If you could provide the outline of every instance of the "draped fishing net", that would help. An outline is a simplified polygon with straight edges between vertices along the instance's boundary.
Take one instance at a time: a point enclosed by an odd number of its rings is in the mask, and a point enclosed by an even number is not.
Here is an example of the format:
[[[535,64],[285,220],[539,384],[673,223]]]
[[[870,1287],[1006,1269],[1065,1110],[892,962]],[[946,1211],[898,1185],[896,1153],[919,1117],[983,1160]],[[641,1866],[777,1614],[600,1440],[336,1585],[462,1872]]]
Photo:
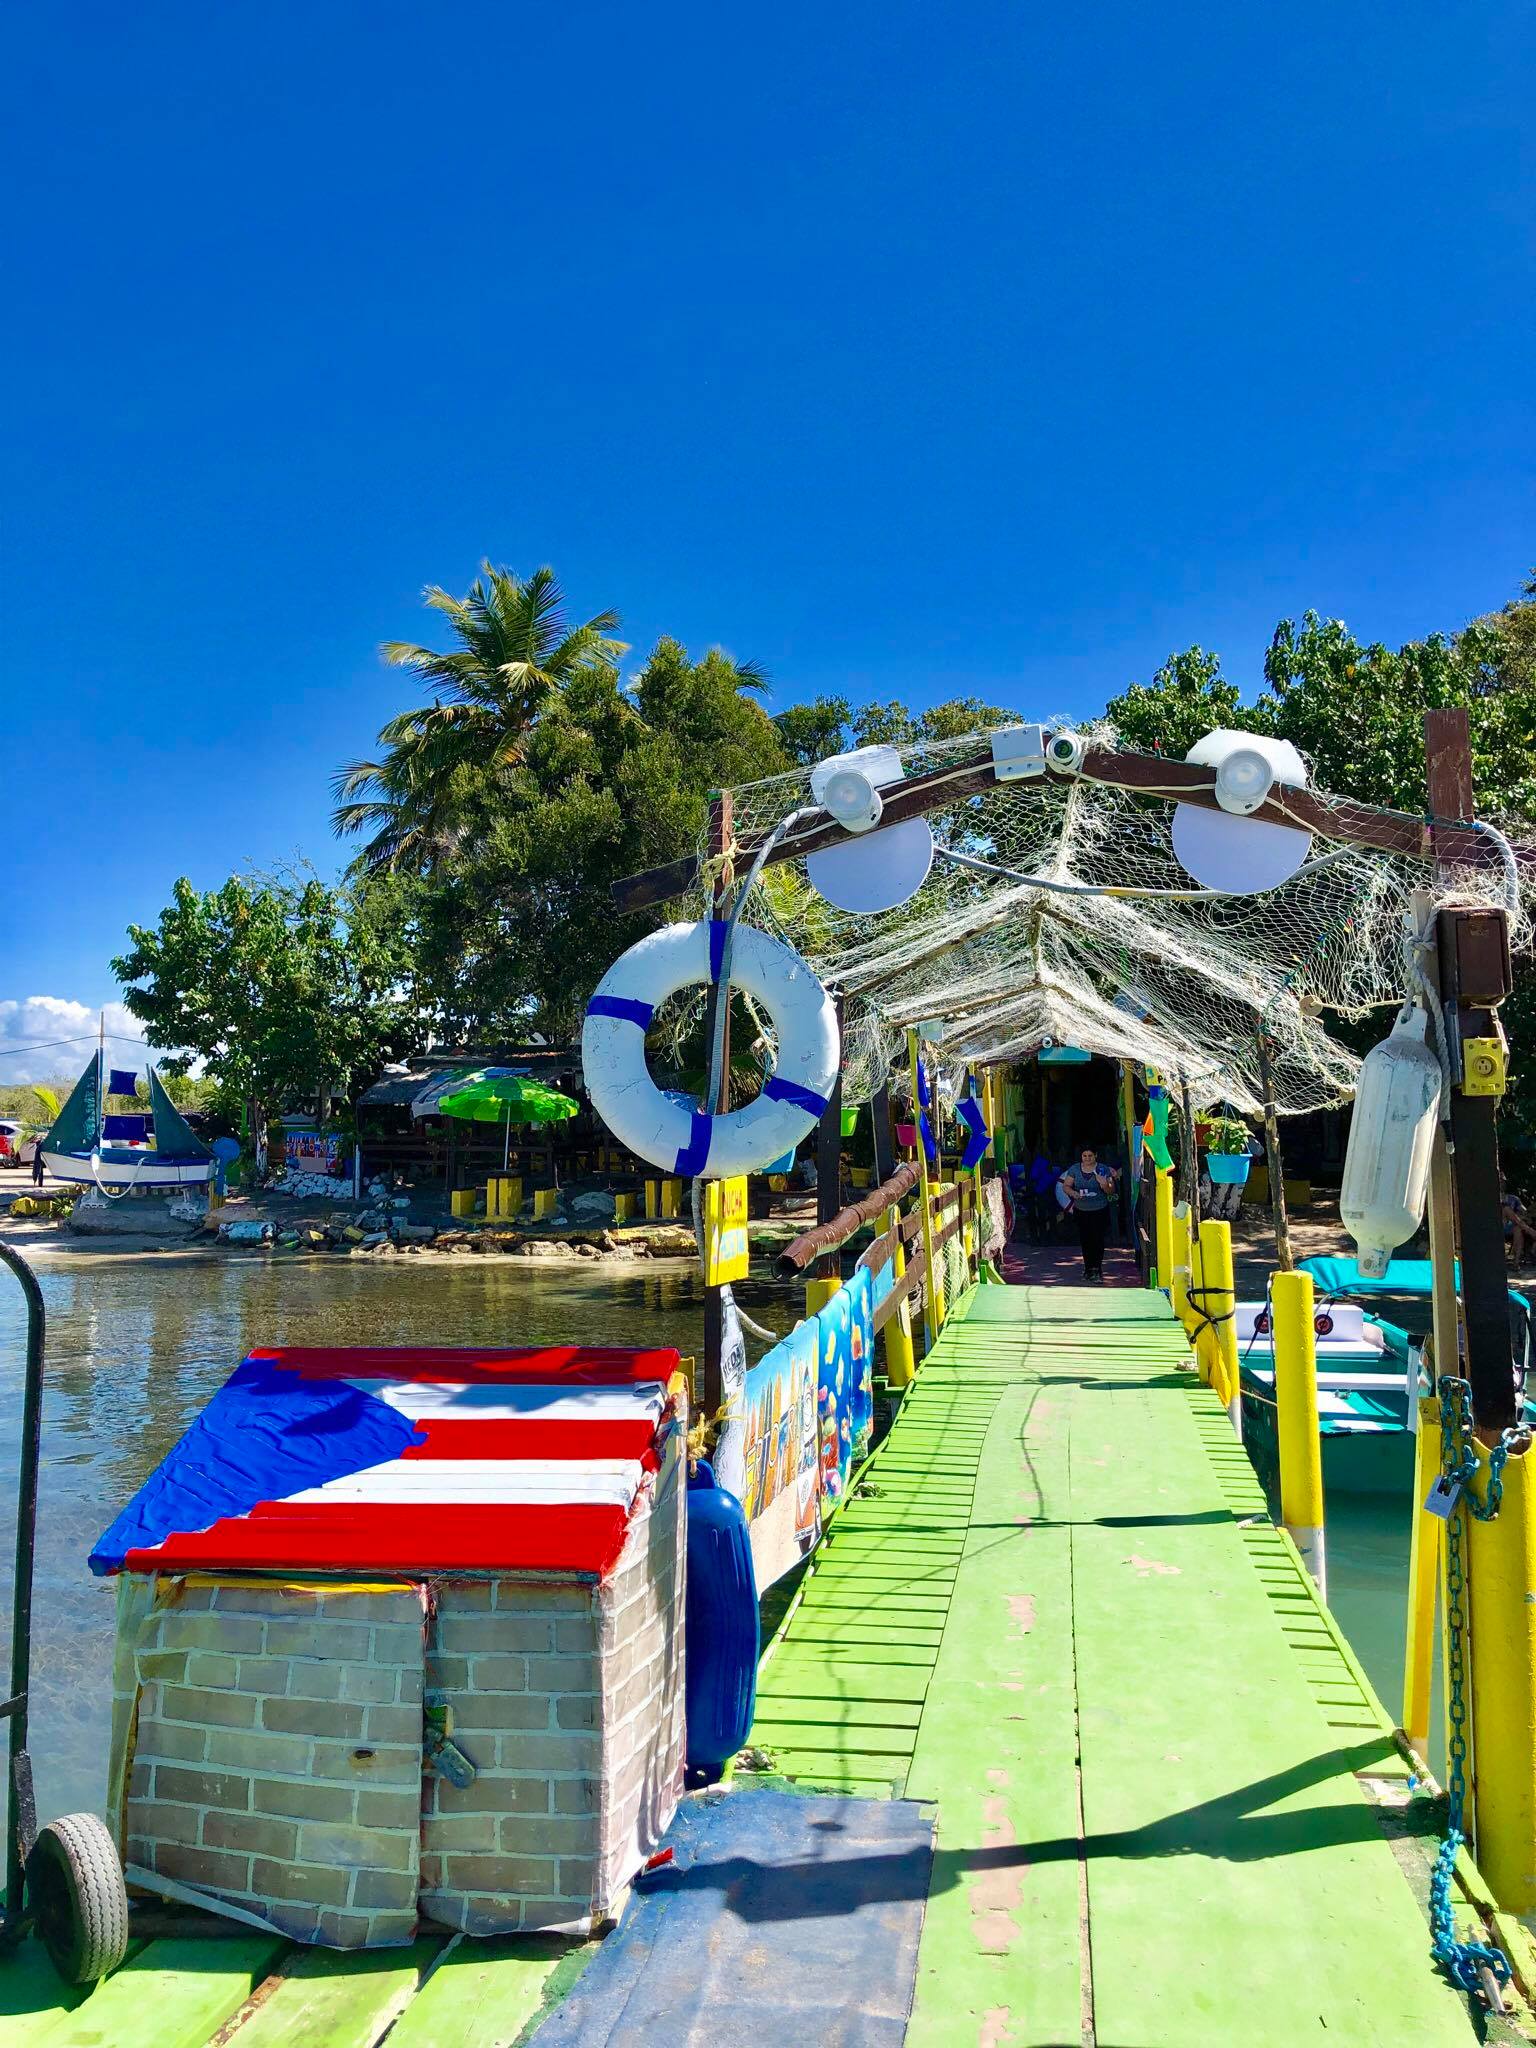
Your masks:
[[[1329,1031],[1328,1017],[1358,1018],[1403,1000],[1414,890],[1434,888],[1437,899],[1504,905],[1517,946],[1528,940],[1529,870],[1497,854],[1438,883],[1418,830],[1400,832],[1400,850],[1343,844],[1318,835],[1301,870],[1278,888],[1254,895],[1103,895],[1100,889],[1190,892],[1198,888],[1173,852],[1173,803],[1085,776],[967,785],[928,814],[938,851],[926,883],[907,902],[877,915],[849,915],[815,893],[801,858],[765,867],[743,915],[791,943],[844,1002],[844,1100],[864,1100],[900,1063],[906,1026],[937,1019],[940,1069],[956,1084],[965,1068],[1026,1058],[1050,1042],[1147,1064],[1189,1087],[1197,1108],[1222,1100],[1250,1114],[1263,1106],[1258,1039],[1267,1041],[1277,1109],[1291,1115],[1337,1102],[1351,1093],[1359,1057]],[[737,883],[772,830],[812,802],[808,770],[734,789],[731,854]],[[987,734],[902,751],[903,773],[952,772],[957,784],[992,758]],[[719,867],[702,847],[694,909],[705,915]],[[1078,728],[1093,746],[1114,748],[1112,730]],[[954,854],[1012,871],[1005,876],[958,865]]]

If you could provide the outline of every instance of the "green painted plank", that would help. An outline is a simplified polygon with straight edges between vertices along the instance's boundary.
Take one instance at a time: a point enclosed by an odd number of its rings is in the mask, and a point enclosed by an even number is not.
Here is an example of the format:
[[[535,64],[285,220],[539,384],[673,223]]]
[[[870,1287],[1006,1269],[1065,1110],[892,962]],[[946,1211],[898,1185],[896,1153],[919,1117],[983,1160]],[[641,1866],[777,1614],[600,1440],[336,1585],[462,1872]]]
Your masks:
[[[969,2048],[969,2044],[1075,2043],[1080,2040],[1081,1970],[1077,1866],[1072,1858],[1040,1856],[1032,1845],[1071,1840],[1076,1829],[1065,1407],[1021,1375],[999,1406],[977,1476],[978,1522],[963,1562],[940,1660],[930,1686],[906,1794],[937,1804],[937,1856],[920,1948],[916,1996],[907,2038],[913,2048]],[[1019,1448],[1028,1431],[1029,1464]]]
[[[225,1938],[171,1937],[149,1943],[74,2011],[60,2016],[39,2040],[39,2048],[200,2048],[231,2017],[270,1972],[289,1945],[279,1937],[255,1934]]]
[[[1074,1395],[1071,1448],[1073,1591],[1096,2026],[1100,2040],[1175,2039],[1185,2048],[1223,2048],[1235,2038],[1276,2048],[1307,2042],[1451,2044],[1473,2039],[1464,2003],[1432,1967],[1422,1917],[1352,1773],[1381,1750],[1381,1738],[1353,1741],[1327,1726],[1275,1621],[1276,1588],[1266,1588],[1233,1523],[1180,1519],[1220,1505],[1220,1483],[1191,1420],[1191,1402],[1215,1403],[1211,1394],[1132,1387]],[[1109,1516],[1141,1518],[1143,1530],[1107,1526]],[[1318,1940],[1319,1928],[1348,1930],[1349,1939]]]
[[[240,2048],[301,2048],[301,2044],[313,2044],[313,2048],[372,2048],[411,2000],[423,1974],[444,1945],[444,1936],[419,1938],[411,1947],[340,1953],[312,1947],[294,1954],[278,1983],[240,2026],[234,2037]]]
[[[570,1989],[597,1951],[599,1943],[573,1943],[553,1937],[523,1936],[487,1941],[457,1940],[388,2034],[389,2048],[509,2048]]]
[[[100,1995],[103,1986],[84,1988],[63,1984],[38,1939],[28,1937],[14,1949],[0,1952],[0,2039],[7,2048],[33,2048],[64,2014],[78,2010],[87,1998]],[[142,1948],[142,1942],[130,1949],[130,1955]]]

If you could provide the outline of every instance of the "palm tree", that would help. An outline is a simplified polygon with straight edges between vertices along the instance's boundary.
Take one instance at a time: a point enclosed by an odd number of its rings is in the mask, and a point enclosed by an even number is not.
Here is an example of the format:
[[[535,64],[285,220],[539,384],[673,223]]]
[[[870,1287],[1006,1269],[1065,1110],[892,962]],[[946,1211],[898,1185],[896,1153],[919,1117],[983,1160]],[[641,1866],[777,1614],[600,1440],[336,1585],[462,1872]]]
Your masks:
[[[435,586],[424,592],[424,602],[447,618],[459,645],[448,653],[405,642],[386,643],[380,651],[387,663],[417,673],[434,691],[432,704],[400,713],[378,734],[384,752],[378,760],[353,762],[336,773],[333,822],[338,835],[370,832],[358,864],[366,870],[436,867],[453,849],[461,830],[465,794],[518,763],[528,732],[550,700],[581,675],[617,665],[627,646],[609,636],[620,621],[609,609],[578,626],[567,625],[562,592],[550,567],[539,568],[526,582],[489,562],[462,600]]]

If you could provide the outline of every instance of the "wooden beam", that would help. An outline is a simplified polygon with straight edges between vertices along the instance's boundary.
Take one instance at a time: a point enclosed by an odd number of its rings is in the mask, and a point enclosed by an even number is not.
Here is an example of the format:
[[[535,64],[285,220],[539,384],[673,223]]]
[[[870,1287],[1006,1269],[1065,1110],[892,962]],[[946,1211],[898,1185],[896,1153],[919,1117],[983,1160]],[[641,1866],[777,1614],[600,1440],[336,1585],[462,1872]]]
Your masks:
[[[1258,820],[1296,826],[1335,842],[1356,844],[1426,860],[1430,857],[1430,820],[1314,790],[1283,787],[1252,814]],[[1090,746],[1081,771],[1082,779],[1164,800],[1218,810],[1212,769],[1127,750]],[[985,756],[929,770],[885,792],[882,825],[893,825],[1002,788],[1018,800],[1064,779],[1052,771],[1042,778],[1006,785],[996,783],[989,750]],[[698,858],[692,855],[612,884],[611,893],[621,912],[649,907],[686,892],[698,878]],[[1444,811],[1432,803],[1435,856],[1456,864],[1490,864],[1500,858],[1490,839],[1465,823],[1473,816],[1469,805]],[[770,866],[840,843],[847,837],[843,828],[829,818],[789,832],[767,857]],[[740,849],[745,859],[756,849],[747,843]]]
[[[1502,992],[1488,963],[1499,947],[1485,944],[1488,917],[1502,922],[1502,912],[1473,913],[1481,928],[1469,944],[1461,929],[1468,913],[1447,907],[1438,912],[1438,974],[1456,1084],[1451,1097],[1451,1165],[1461,1269],[1461,1294],[1467,1378],[1472,1390],[1473,1417],[1481,1432],[1497,1432],[1517,1421],[1501,1205],[1502,1191],[1497,1138],[1498,1097],[1468,1095],[1460,1085],[1462,1040],[1495,1035],[1494,1008]],[[1435,818],[1469,819],[1475,814],[1469,715],[1462,707],[1427,712],[1425,736],[1429,807]],[[1436,824],[1432,840],[1441,876],[1454,857],[1442,851],[1448,830]],[[1455,1373],[1454,1359],[1438,1369]]]

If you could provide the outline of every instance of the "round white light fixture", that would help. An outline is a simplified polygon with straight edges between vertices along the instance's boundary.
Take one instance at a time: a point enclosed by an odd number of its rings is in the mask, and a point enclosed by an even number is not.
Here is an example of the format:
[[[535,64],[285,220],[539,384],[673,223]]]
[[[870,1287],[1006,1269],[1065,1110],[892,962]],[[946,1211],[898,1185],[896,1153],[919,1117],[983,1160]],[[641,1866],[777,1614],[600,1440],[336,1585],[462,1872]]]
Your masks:
[[[808,880],[818,893],[837,908],[855,914],[873,914],[896,907],[914,894],[927,878],[934,854],[933,832],[922,817],[880,828],[884,802],[879,792],[904,778],[900,755],[894,747],[870,746],[820,762],[810,773],[811,794],[850,835],[847,841],[808,855],[806,864]]]
[[[878,790],[865,772],[850,766],[844,766],[826,778],[821,793],[822,805],[850,833],[863,833],[878,824],[883,810],[883,801]]]
[[[1060,729],[1052,734],[1046,744],[1046,757],[1051,768],[1061,774],[1077,774],[1082,766],[1086,749],[1084,739],[1072,729]]]
[[[1191,804],[1176,805],[1172,825],[1173,848],[1179,861],[1200,885],[1237,894],[1258,893],[1278,886],[1300,870],[1311,848],[1311,834],[1302,828],[1256,820],[1251,815],[1278,786],[1304,787],[1308,781],[1305,763],[1290,742],[1229,729],[1220,729],[1201,738],[1185,757],[1190,763],[1214,767],[1217,811]]]

